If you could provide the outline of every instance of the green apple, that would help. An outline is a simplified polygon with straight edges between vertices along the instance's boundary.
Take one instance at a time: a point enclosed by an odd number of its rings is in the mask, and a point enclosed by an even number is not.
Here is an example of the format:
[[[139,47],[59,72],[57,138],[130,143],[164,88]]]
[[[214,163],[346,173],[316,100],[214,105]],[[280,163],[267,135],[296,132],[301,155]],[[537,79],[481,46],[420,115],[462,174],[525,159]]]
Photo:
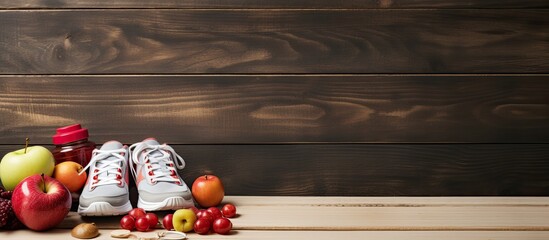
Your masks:
[[[17,184],[27,177],[36,174],[44,174],[50,176],[52,176],[55,164],[54,158],[51,152],[47,149],[41,146],[33,146],[7,153],[2,159],[0,163],[0,178],[5,189],[10,190],[14,190]]]
[[[173,221],[172,219],[173,226],[176,231],[183,232],[188,232],[193,230],[194,223],[196,222],[197,218],[195,212],[190,209],[178,209],[173,215]]]

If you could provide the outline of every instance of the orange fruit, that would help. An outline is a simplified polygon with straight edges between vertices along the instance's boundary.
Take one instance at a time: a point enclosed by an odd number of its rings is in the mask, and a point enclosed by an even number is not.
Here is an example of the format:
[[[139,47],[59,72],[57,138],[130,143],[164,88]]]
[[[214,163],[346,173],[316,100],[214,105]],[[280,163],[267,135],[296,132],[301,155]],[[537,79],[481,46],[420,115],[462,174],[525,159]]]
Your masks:
[[[54,167],[53,177],[59,181],[67,187],[70,192],[76,192],[80,190],[85,184],[87,179],[86,171],[79,175],[80,171],[84,168],[78,163],[71,161],[66,161],[58,164]]]
[[[221,202],[224,197],[224,187],[221,181],[217,176],[211,175],[205,175],[197,178],[193,183],[191,191],[194,198],[198,203],[200,205],[205,208],[209,207],[216,206],[221,203]]]

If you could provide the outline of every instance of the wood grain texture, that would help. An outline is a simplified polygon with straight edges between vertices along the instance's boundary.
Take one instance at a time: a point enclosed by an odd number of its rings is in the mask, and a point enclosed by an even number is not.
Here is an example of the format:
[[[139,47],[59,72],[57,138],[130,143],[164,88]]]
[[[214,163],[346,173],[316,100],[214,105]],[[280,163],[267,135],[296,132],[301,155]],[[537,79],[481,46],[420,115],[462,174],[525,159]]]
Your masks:
[[[302,8],[307,9],[344,9],[348,8],[357,9],[378,9],[425,8],[491,8],[543,8],[549,7],[548,1],[540,0],[508,0],[504,1],[490,0],[447,0],[443,1],[437,0],[368,0],[364,1],[354,0],[343,0],[339,1],[325,0],[296,0],[292,1],[278,0],[233,0],[229,1],[215,0],[184,0],[180,1],[168,0],[159,0],[155,1],[141,0],[119,0],[115,1],[105,0],[82,0],[78,1],[60,0],[30,0],[22,1],[0,0],[0,8],[66,8],[182,8],[186,9],[205,8],[228,9],[236,8],[239,9],[269,9],[273,8],[280,9]]]
[[[320,11],[298,10],[132,10],[0,11],[0,73],[9,74],[139,73],[546,73],[549,68],[549,37],[543,29],[549,28],[549,10],[466,10],[462,9],[440,10],[329,10]]]
[[[309,230],[324,231],[347,231],[351,230],[388,231],[514,231],[549,231],[549,224],[544,220],[549,218],[549,207],[418,207],[342,207],[320,206],[238,206],[239,216],[231,220],[235,230],[254,230],[305,231]],[[100,217],[81,219],[77,213],[72,212],[68,219],[59,226],[59,228],[70,228],[83,221],[95,222],[99,228],[115,229],[120,228],[119,217],[108,218]],[[295,215],[300,217],[287,217]]]
[[[188,165],[181,173],[186,183],[191,184],[197,177],[206,173],[212,173],[219,176],[224,182],[226,194],[233,195],[294,196],[298,195],[319,196],[507,196],[549,196],[549,149],[547,144],[433,144],[408,145],[404,144],[341,144],[293,145],[172,145],[185,160]],[[14,145],[0,145],[0,154],[22,148]]]
[[[330,205],[317,205],[313,204],[296,206],[297,205],[264,204],[260,201],[265,197],[248,196],[235,199],[228,197],[225,201],[234,203],[238,208],[238,217],[231,219],[234,229],[238,231],[247,230],[309,231],[313,230],[330,231],[347,231],[351,230],[360,231],[421,231],[425,230],[436,231],[525,231],[549,231],[549,224],[545,221],[549,216],[549,206],[519,206],[515,205],[501,206],[492,205],[480,206],[426,206],[418,205],[414,198],[407,200],[407,205],[397,206],[369,206],[365,204],[351,205],[339,205],[339,200],[332,197]],[[98,227],[108,229],[119,228],[119,217],[82,217],[75,213],[71,213],[57,228],[70,228],[82,222],[95,222]],[[321,197],[311,197],[312,202],[327,202]],[[345,197],[341,197],[343,202],[356,201]],[[497,197],[491,197],[496,201],[500,202],[505,201]],[[248,204],[242,204],[239,199],[244,199]],[[368,198],[360,198],[366,201],[363,203],[369,202]],[[274,201],[277,197],[269,198]],[[291,218],[287,216],[300,216]],[[453,202],[452,198],[446,198]],[[387,198],[390,202],[392,198]]]
[[[362,142],[400,142],[421,143],[426,142],[549,143],[549,83],[547,75],[523,76],[437,75],[386,75],[266,76],[213,76],[2,76],[0,80],[0,144],[17,144],[27,136],[36,144],[50,144],[55,128],[77,122],[89,128],[92,140],[100,143],[113,139],[134,143],[152,135],[171,144],[207,144],[321,142],[355,143]]]

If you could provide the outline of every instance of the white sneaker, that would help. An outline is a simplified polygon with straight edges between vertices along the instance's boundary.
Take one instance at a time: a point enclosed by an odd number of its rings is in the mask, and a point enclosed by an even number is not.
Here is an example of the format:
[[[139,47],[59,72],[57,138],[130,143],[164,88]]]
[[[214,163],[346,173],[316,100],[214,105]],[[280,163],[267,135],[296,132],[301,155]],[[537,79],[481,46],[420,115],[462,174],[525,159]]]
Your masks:
[[[129,177],[127,169],[128,159],[128,151],[127,146],[123,146],[119,141],[110,141],[103,144],[101,148],[93,151],[91,159],[89,163],[82,171],[84,171],[89,168],[88,178],[80,196],[79,201],[78,214],[85,216],[97,216],[120,215],[128,213],[132,208],[129,198],[128,183],[129,185]]]
[[[178,174],[177,170],[183,169],[185,165],[183,158],[176,153],[173,148],[165,144],[159,144],[157,140],[153,138],[148,138],[143,141],[130,146],[131,171],[137,186],[139,198],[137,207],[142,208],[147,211],[168,210],[175,210],[194,206],[192,195],[188,187]]]

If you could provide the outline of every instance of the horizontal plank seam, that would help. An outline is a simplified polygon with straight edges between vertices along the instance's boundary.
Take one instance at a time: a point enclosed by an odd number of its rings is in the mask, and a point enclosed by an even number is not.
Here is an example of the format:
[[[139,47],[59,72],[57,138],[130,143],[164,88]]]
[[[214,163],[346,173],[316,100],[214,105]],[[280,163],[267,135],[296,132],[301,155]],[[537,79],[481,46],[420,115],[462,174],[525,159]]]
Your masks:
[[[207,73],[202,74],[192,73],[141,73],[143,74],[134,73],[130,74],[126,73],[108,73],[86,74],[63,74],[55,73],[53,74],[0,74],[0,78],[13,77],[209,77],[232,76],[239,76],[278,77],[290,77],[294,76],[313,77],[353,76],[368,76],[375,77],[379,76],[386,77],[413,77],[417,76],[442,77],[496,77],[500,76],[505,77],[549,77],[549,73],[221,73],[217,74]]]
[[[514,143],[506,142],[498,143],[476,142],[272,142],[234,143],[168,143],[169,145],[176,146],[180,145],[183,146],[209,146],[228,145],[226,146],[237,145],[455,145],[522,145],[545,145],[549,146],[549,142],[522,142]],[[51,147],[55,146],[51,143],[34,142],[30,145],[41,145],[47,147]],[[0,143],[0,146],[24,146],[24,144],[12,143]],[[99,147],[103,143],[97,143]],[[133,143],[122,143],[125,144],[134,144]]]
[[[486,10],[499,10],[503,11],[514,10],[549,10],[549,8],[545,7],[515,8],[327,8],[329,7],[323,8],[186,8],[182,7],[166,8],[144,8],[140,7],[136,8],[128,7],[116,7],[108,8],[104,7],[96,8],[91,7],[89,8],[29,8],[20,7],[22,8],[0,8],[0,11],[48,11],[63,11],[86,10],[98,10],[102,11],[109,10],[115,11],[124,10],[179,10],[202,11],[427,11],[450,10],[464,11],[477,10],[485,11]]]

